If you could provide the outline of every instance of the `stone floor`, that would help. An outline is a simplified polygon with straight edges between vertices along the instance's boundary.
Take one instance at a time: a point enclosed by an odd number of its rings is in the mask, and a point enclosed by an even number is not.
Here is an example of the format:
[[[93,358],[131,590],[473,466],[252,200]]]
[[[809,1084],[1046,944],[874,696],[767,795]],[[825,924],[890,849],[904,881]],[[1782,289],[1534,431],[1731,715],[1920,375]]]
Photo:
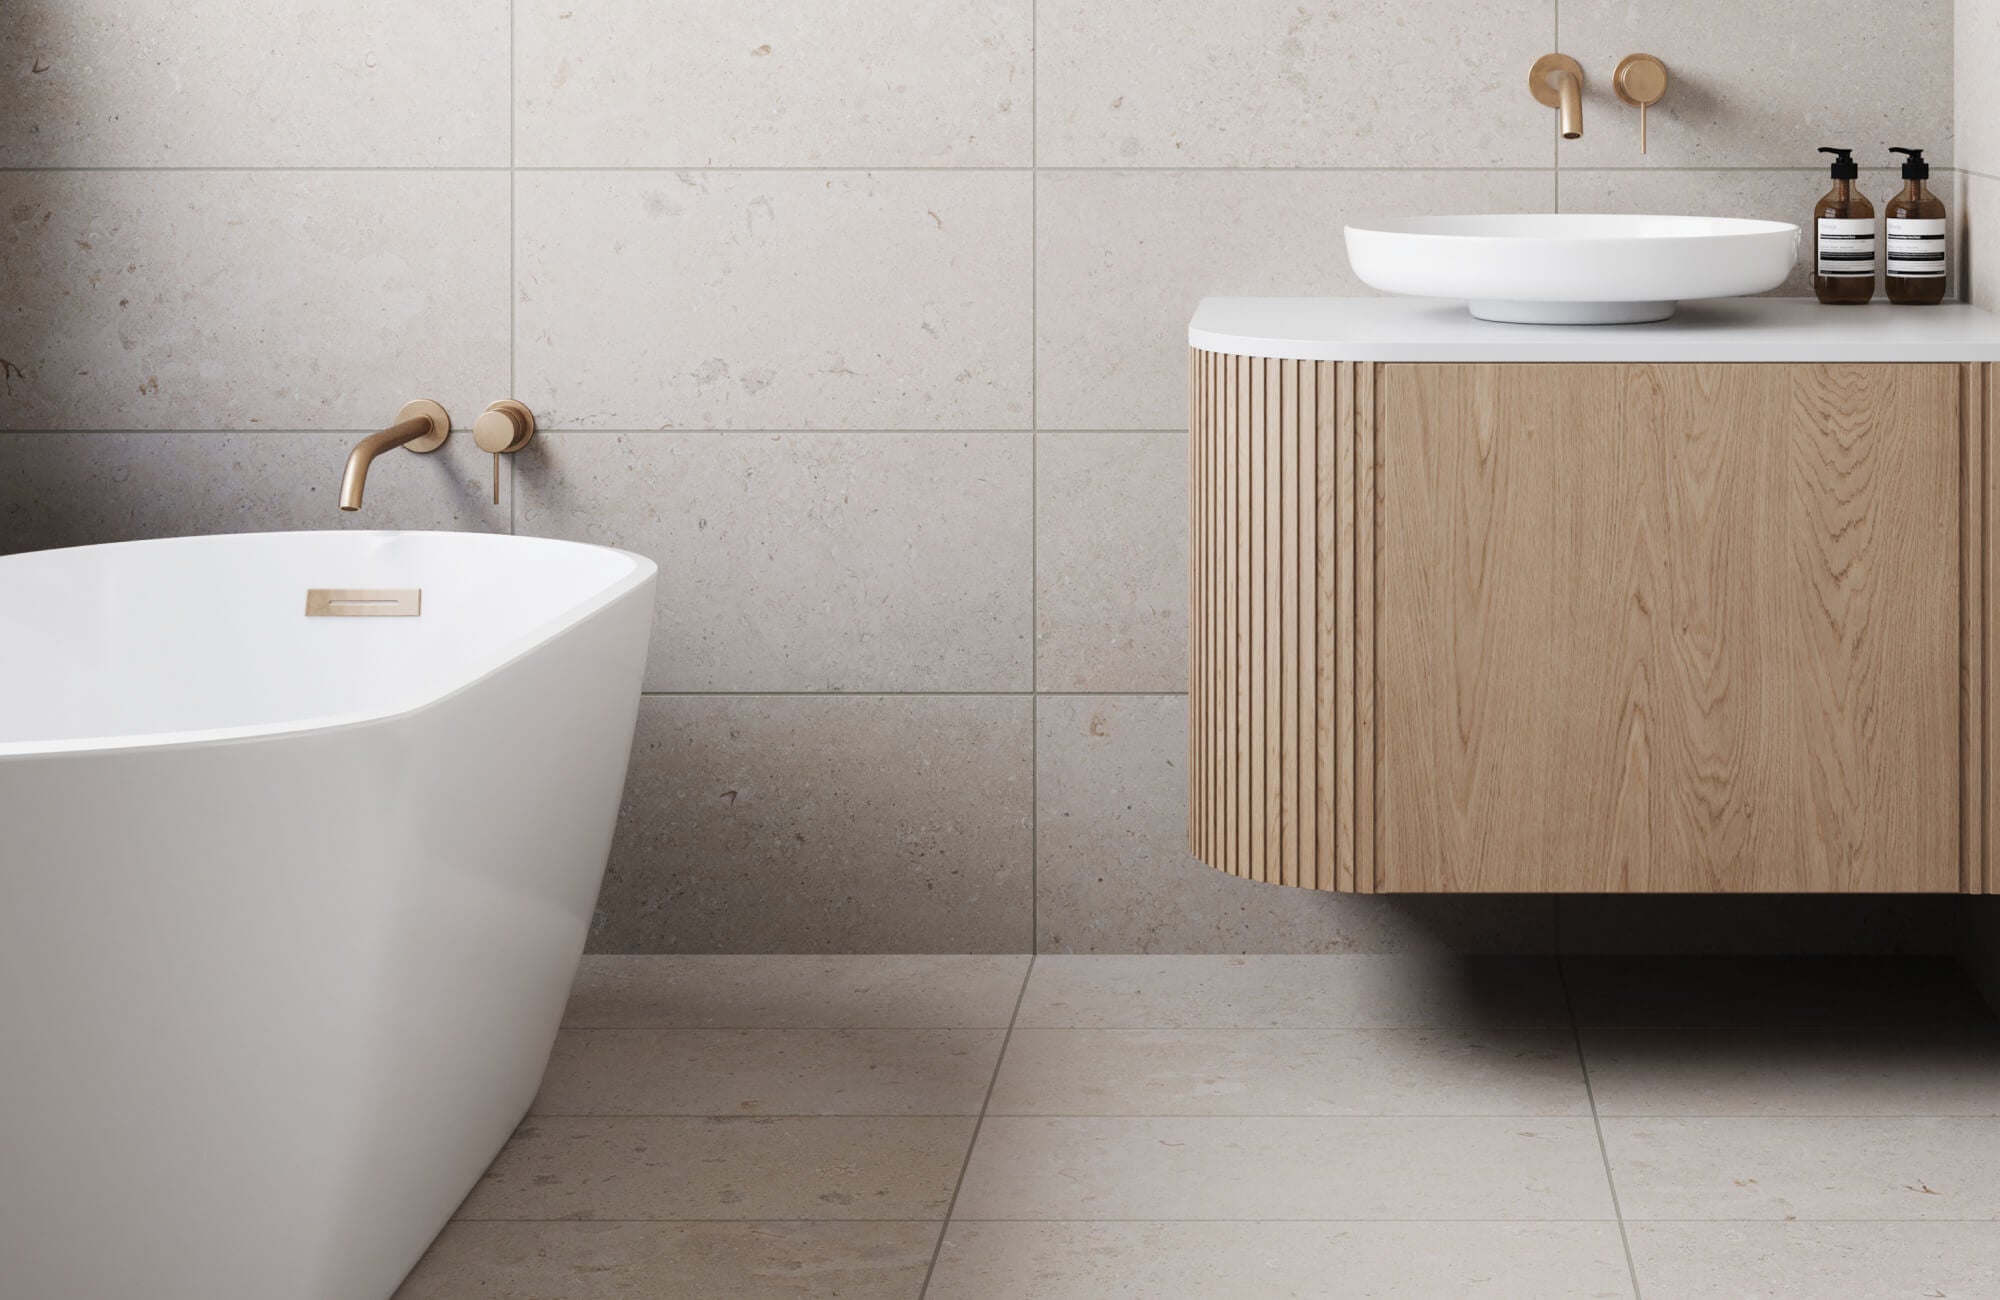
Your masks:
[[[2000,1028],[1946,963],[1868,959],[1452,959],[1416,957],[1054,957],[617,957],[588,959],[536,1108],[400,1292],[398,1300],[839,1297],[845,1300],[1105,1300],[1110,1297],[1458,1297],[1845,1300],[2000,1297]]]

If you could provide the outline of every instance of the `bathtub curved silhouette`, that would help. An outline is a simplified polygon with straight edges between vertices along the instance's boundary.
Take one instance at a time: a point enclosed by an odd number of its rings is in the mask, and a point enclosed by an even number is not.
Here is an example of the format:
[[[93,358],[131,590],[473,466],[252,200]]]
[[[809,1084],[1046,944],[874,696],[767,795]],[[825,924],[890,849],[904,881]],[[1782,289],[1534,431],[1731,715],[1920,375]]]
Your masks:
[[[527,1110],[546,1062],[605,868],[631,743],[652,614],[655,565],[619,550],[503,535],[342,532],[199,537],[0,556],[0,1268],[7,1293],[44,1300],[369,1300],[390,1295]],[[421,590],[416,617],[306,617],[308,588]]]

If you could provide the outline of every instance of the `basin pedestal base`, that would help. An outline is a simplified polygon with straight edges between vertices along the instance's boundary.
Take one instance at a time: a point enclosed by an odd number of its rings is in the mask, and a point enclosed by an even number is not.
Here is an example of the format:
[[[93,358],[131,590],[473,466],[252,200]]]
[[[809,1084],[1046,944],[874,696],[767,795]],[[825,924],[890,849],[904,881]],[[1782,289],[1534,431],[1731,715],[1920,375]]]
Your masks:
[[[1494,322],[1542,324],[1601,325],[1642,323],[1665,320],[1673,316],[1677,305],[1675,301],[1585,302],[1516,301],[1474,300],[1468,303],[1470,313],[1477,318]]]

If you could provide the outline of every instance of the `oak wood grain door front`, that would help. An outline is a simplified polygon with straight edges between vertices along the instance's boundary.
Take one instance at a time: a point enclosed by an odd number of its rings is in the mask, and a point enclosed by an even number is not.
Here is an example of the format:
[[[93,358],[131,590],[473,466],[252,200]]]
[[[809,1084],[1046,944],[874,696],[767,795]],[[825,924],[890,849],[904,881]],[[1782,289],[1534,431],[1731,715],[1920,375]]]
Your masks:
[[[1391,891],[1956,891],[1959,887],[1960,459],[1959,368],[1953,365],[1382,365],[1376,379],[1375,864],[1377,887]]]

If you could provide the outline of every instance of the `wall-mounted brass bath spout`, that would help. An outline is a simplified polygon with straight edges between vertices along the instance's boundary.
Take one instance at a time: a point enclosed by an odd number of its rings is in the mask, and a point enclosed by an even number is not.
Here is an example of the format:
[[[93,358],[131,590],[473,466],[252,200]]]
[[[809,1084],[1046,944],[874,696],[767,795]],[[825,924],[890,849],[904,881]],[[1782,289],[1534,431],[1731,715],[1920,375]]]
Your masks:
[[[1540,57],[1530,70],[1530,91],[1538,102],[1558,110],[1560,132],[1563,139],[1577,139],[1583,134],[1581,104],[1583,80],[1582,68],[1575,59],[1557,52]]]
[[[382,453],[400,446],[414,452],[424,453],[436,450],[448,437],[451,426],[450,417],[441,404],[427,399],[420,399],[406,404],[398,413],[397,422],[388,428],[364,438],[352,449],[345,465],[340,492],[339,507],[342,511],[356,511],[361,507],[366,478],[372,461]]]

